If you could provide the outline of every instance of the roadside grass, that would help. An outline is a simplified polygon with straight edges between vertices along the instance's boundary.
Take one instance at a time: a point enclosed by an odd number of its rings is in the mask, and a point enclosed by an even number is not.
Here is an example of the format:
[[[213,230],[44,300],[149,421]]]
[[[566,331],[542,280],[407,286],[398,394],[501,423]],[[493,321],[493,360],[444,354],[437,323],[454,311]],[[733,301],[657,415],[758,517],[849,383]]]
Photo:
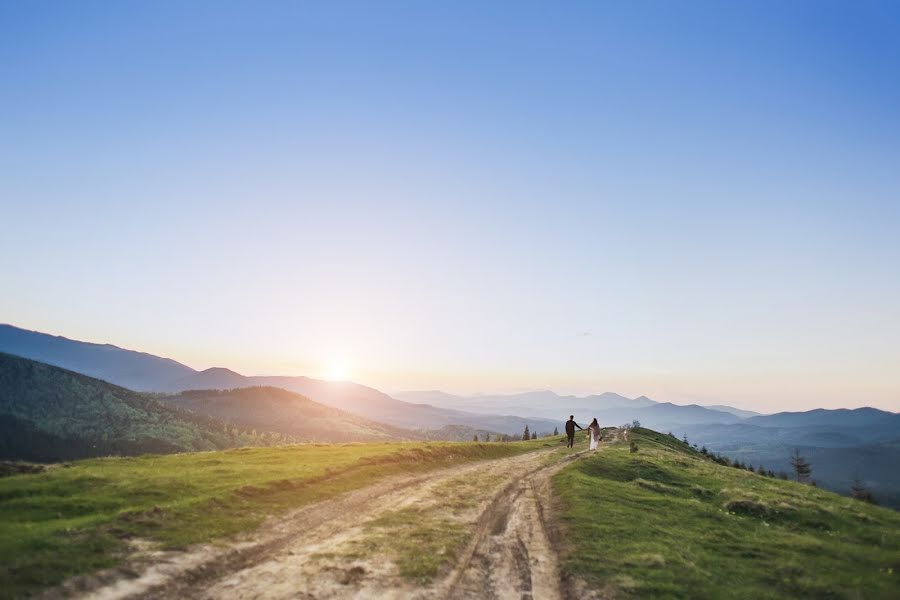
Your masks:
[[[352,544],[342,555],[348,559],[369,557],[375,554],[383,554],[396,564],[401,577],[415,582],[424,583],[432,579],[444,564],[455,559],[459,549],[468,537],[469,531],[464,524],[442,515],[431,507],[424,508],[413,506],[387,512],[365,525],[366,535],[362,540]]]
[[[388,511],[377,518],[363,524],[364,536],[348,543],[336,555],[346,559],[365,559],[377,553],[387,556],[398,567],[399,576],[415,583],[426,584],[439,574],[442,568],[454,562],[465,544],[471,537],[478,515],[478,507],[493,498],[496,492],[510,480],[503,472],[484,472],[454,477],[436,486],[414,505]],[[583,434],[579,440],[584,443],[573,449],[567,449],[561,444],[565,436],[555,436],[529,442],[540,447],[553,449],[543,457],[543,464],[551,464],[583,448],[587,442]],[[323,554],[322,559],[333,559],[335,554]]]
[[[591,587],[618,597],[659,598],[900,598],[900,514],[805,485],[770,478],[714,463],[674,438],[645,429],[632,430],[628,438],[638,443],[639,451],[632,454],[624,441],[566,467],[553,478],[566,542],[562,567],[565,574],[585,580]]]
[[[120,564],[126,555],[128,538],[140,538],[158,542],[163,548],[176,549],[195,543],[207,542],[256,527],[268,516],[356,489],[395,474],[422,472],[471,461],[508,457],[544,447],[546,440],[510,443],[469,443],[435,442],[351,444],[309,444],[263,448],[242,448],[223,451],[82,460],[34,474],[17,475],[0,479],[0,597],[16,597],[61,583],[65,578]]]

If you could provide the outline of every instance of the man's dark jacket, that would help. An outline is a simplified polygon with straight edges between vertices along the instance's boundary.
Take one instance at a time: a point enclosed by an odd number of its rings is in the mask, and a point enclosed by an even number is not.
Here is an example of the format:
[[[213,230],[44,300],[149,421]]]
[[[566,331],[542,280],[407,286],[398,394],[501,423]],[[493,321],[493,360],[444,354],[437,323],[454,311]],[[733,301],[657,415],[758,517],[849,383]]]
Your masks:
[[[575,427],[578,427],[578,429],[584,429],[579,425],[575,421],[570,419],[565,424],[565,430],[568,436],[574,435],[575,431]]]

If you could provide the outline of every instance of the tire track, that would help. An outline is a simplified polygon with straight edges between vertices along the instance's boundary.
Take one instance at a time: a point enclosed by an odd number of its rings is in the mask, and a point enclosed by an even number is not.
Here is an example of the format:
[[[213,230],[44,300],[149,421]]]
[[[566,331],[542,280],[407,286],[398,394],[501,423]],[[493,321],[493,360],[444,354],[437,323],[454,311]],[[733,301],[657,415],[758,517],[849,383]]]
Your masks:
[[[104,600],[127,598],[403,598],[456,600],[464,598],[558,600],[572,596],[560,578],[556,535],[551,522],[553,496],[550,481],[556,472],[590,452],[585,449],[554,460],[558,446],[513,457],[462,465],[418,475],[394,477],[326,501],[299,508],[229,542],[198,547],[186,552],[162,552],[145,549],[130,566],[138,575],[127,579],[120,570],[92,579],[82,578],[48,593],[46,597],[76,597]],[[367,524],[405,507],[446,512],[438,516],[455,519],[471,533],[454,564],[444,568],[432,581],[412,582],[401,577],[394,563],[375,546],[365,557],[351,557],[343,550],[354,545],[366,547]],[[461,511],[449,511],[440,501],[449,484],[470,481],[500,481],[490,496]],[[608,445],[622,438],[618,430],[602,443]]]

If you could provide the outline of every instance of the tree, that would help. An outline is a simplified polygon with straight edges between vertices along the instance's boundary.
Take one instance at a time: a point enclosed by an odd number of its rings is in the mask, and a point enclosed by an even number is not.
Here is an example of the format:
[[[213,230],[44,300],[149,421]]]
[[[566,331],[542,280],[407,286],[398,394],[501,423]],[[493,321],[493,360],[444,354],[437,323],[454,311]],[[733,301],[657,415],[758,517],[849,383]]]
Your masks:
[[[528,425],[526,424],[522,438],[523,442],[531,439],[531,437]]]
[[[555,426],[553,433],[554,436],[558,436],[559,435],[557,426],[556,428]]]
[[[799,453],[799,449],[795,449],[794,453],[791,457],[790,462],[798,482],[807,482],[812,471],[811,466],[805,458]]]
[[[490,437],[490,433],[489,432],[485,434],[485,442],[489,442],[491,441]]]
[[[685,445],[689,445],[688,437],[687,437],[686,433],[685,433],[682,440]]]
[[[537,438],[537,434],[535,430],[534,432],[532,432],[531,438],[532,440],[536,440]]]
[[[863,483],[857,475],[851,487],[851,497],[858,500],[874,504],[875,502],[871,492]]]
[[[701,447],[700,452],[700,453],[704,455],[708,455],[709,454],[708,450],[705,445]]]
[[[632,421],[632,428],[640,428],[641,426],[641,424],[639,420],[636,419]]]
[[[477,433],[473,435],[473,442],[479,442],[479,439]]]

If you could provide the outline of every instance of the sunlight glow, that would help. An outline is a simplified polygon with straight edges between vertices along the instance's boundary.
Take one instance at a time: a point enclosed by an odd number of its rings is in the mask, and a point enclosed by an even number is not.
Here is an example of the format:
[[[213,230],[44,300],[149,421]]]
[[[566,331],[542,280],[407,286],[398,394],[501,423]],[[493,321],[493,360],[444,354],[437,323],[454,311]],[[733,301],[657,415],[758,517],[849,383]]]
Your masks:
[[[345,363],[336,361],[329,364],[325,374],[326,379],[333,381],[345,381],[349,379],[349,371]]]

